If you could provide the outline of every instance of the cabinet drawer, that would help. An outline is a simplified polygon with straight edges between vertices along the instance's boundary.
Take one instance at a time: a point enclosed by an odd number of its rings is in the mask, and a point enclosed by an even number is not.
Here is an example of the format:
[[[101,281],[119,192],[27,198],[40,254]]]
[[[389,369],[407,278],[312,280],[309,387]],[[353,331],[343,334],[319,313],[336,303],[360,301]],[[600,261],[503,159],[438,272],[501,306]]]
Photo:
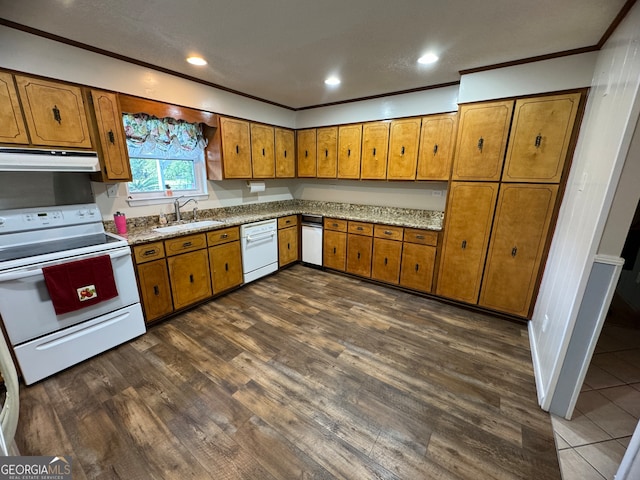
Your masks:
[[[393,240],[402,241],[403,239],[403,229],[402,227],[383,225],[375,225],[374,232],[374,236],[377,238],[384,238]]]
[[[278,218],[278,229],[294,226],[298,224],[298,216],[296,215],[288,215],[290,216],[282,217]]]
[[[200,234],[189,235],[165,241],[165,248],[167,256],[169,256],[192,251],[206,247],[206,237],[204,233]]]
[[[412,229],[406,228],[404,234],[404,242],[428,245],[437,246],[438,232],[434,231],[430,231],[417,229]]]
[[[165,253],[163,242],[155,242],[146,244],[133,247],[134,256],[136,264],[139,264],[158,259],[164,257]]]
[[[345,220],[326,218],[324,220],[324,229],[343,232],[347,232],[347,226],[348,222]]]
[[[207,233],[207,242],[209,246],[217,245],[233,241],[239,240],[239,227],[233,227],[229,228],[212,231]]]
[[[348,233],[352,234],[356,234],[369,236],[373,236],[373,225],[369,223],[356,222],[348,221]]]

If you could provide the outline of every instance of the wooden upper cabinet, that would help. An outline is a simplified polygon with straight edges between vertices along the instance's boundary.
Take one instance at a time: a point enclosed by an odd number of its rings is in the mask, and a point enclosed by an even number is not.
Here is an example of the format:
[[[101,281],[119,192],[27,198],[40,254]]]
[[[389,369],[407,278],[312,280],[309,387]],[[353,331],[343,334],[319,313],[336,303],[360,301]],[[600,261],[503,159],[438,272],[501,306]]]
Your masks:
[[[362,144],[362,124],[356,124],[354,125],[342,125],[338,127],[338,178],[345,179],[360,179],[361,152]]]
[[[444,237],[436,293],[441,296],[473,304],[477,304],[498,191],[498,184],[486,182],[452,182],[446,207]]]
[[[275,173],[274,144],[275,139],[274,132],[274,127],[255,123],[251,123],[251,152],[252,174],[252,178],[275,178]]]
[[[361,167],[361,179],[379,179],[383,180],[386,178],[388,146],[389,142],[389,130],[390,122],[386,121],[372,122],[363,124],[362,156]]]
[[[479,302],[481,306],[524,317],[529,316],[533,297],[538,280],[548,233],[551,223],[559,185],[539,184],[503,184],[500,191]]]
[[[95,128],[96,145],[99,153],[101,171],[93,178],[103,181],[131,181],[132,177],[121,112],[117,94],[92,89],[88,91],[89,102],[93,107],[91,113]]]
[[[250,135],[250,125],[247,121],[224,117],[220,117],[220,125],[222,145],[222,157],[224,178],[236,178],[245,179],[252,178],[251,150]]]
[[[22,76],[15,76],[16,82],[31,140],[32,145],[80,148],[88,149],[93,148],[81,88],[71,85]]]
[[[276,178],[295,178],[295,134],[293,130],[276,127],[275,130],[275,170]]]
[[[421,122],[421,118],[409,118],[409,119],[392,120],[390,127],[387,174],[387,180],[414,180],[416,176],[416,171],[418,150]]]
[[[316,149],[316,129],[307,129],[297,131],[297,177],[317,177]]]
[[[19,103],[17,94],[12,75],[4,72],[0,72],[0,143],[27,144],[29,143],[26,127]]]
[[[457,117],[456,113],[448,113],[423,117],[421,131],[416,180],[433,180],[448,181],[451,174],[451,165],[453,157],[453,149],[455,138],[455,134],[457,127]]]
[[[579,93],[516,100],[513,120],[502,180],[508,182],[558,183],[562,175],[572,137],[576,117],[581,97]]]
[[[316,129],[317,149],[317,178],[337,178],[337,147],[338,127],[324,127]]]
[[[500,180],[514,102],[511,100],[507,101],[460,105],[459,113],[459,123],[452,176],[452,180],[472,180],[495,181]]]

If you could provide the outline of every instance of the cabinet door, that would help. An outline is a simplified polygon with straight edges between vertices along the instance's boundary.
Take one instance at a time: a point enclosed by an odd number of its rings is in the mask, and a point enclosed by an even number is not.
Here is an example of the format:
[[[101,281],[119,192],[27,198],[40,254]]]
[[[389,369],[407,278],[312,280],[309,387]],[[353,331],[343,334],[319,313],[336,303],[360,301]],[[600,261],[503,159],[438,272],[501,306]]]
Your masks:
[[[337,178],[337,143],[338,127],[325,127],[316,129],[317,147],[317,174],[318,178]]]
[[[489,249],[479,304],[489,308],[524,317],[528,316],[537,282],[557,194],[558,185],[504,184],[501,187]]]
[[[561,178],[571,140],[581,95],[580,93],[517,100],[515,105],[513,121],[502,180],[510,182],[558,183]]]
[[[364,123],[363,128],[361,179],[386,179],[389,130],[389,122],[378,122]]]
[[[293,130],[279,128],[275,128],[275,160],[276,178],[295,178],[295,135]]]
[[[347,240],[347,261],[346,272],[365,277],[371,277],[372,246],[372,237],[366,236],[349,234]]]
[[[173,307],[167,267],[165,259],[160,259],[143,264],[137,265],[138,281],[145,317],[145,321],[148,323],[169,314],[173,311]]]
[[[241,256],[241,249],[239,240],[215,246],[209,248],[209,258],[213,294],[217,294],[242,284],[243,278]]]
[[[389,145],[387,179],[392,180],[414,180],[416,175],[417,158],[421,123],[421,118],[411,118],[409,119],[395,120],[391,122]]]
[[[179,309],[205,299],[212,295],[208,256],[207,249],[202,249],[191,252],[174,256],[167,259],[174,304],[175,309]]]
[[[81,90],[79,87],[22,76],[15,76],[16,81],[32,144],[37,145],[63,147],[91,148],[92,144]]]
[[[132,177],[122,120],[122,115],[116,94],[95,90],[90,90],[90,95],[97,132],[98,143],[100,151],[101,175],[101,181],[131,181]]]
[[[456,144],[455,155],[452,177],[453,180],[475,180],[498,181],[501,175],[513,107],[513,101],[509,101],[461,105],[459,112],[459,127]]]
[[[222,117],[220,120],[223,156],[223,166],[224,178],[237,178],[246,179],[252,177],[250,133],[250,127],[249,122],[230,118]]]
[[[455,112],[450,114],[434,115],[422,118],[422,122],[416,179],[419,180],[435,180],[448,181],[451,174],[451,165],[453,157],[453,146],[455,138],[456,126],[456,122],[457,118]]]
[[[12,75],[4,72],[0,72],[0,142],[4,143],[25,144],[29,143],[26,127],[20,106]]]
[[[297,133],[297,177],[316,177],[317,173],[316,152],[316,129],[298,130]]]
[[[266,125],[251,123],[251,139],[252,153],[251,157],[252,167],[252,174],[253,178],[275,178],[274,141],[274,127]]]
[[[452,182],[446,209],[444,235],[442,254],[436,291],[438,295],[474,304],[478,302],[478,297],[498,190],[498,184],[492,183]]]
[[[356,125],[348,125],[340,126],[338,130],[338,178],[347,179],[360,179],[360,171],[362,140],[362,124]]]
[[[278,230],[279,263],[280,267],[287,265],[298,260],[298,229],[296,225],[292,227],[289,227]]]
[[[346,254],[347,234],[344,232],[329,230],[325,229],[323,233],[323,266],[329,268],[341,271],[345,271],[346,267]]]
[[[373,244],[373,254],[371,278],[382,281],[395,284],[399,284],[400,269],[402,249],[402,242],[399,241],[375,238]]]
[[[412,289],[430,293],[432,289],[432,284],[436,253],[436,248],[432,246],[404,242],[403,246],[400,279],[400,285]]]

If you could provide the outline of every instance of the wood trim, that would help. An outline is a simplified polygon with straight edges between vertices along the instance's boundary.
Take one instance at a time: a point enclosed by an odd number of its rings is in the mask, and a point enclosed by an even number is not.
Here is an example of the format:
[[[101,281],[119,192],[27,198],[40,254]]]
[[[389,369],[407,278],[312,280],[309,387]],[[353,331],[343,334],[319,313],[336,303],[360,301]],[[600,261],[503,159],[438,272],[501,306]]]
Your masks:
[[[601,49],[612,34],[635,4],[637,0],[627,0],[627,1],[606,31],[605,32],[599,41],[597,45],[598,49]]]
[[[239,91],[234,89],[210,82],[179,72],[109,51],[84,43],[76,41],[11,21],[6,19],[0,18],[0,24],[8,27],[78,48],[96,53],[119,60],[185,79],[244,97],[259,101],[289,110],[296,110],[291,107]]]
[[[203,123],[214,128],[218,126],[218,115],[214,113],[152,100],[124,94],[119,94],[119,102],[123,113],[128,113],[132,114],[139,113],[144,113],[152,115],[159,118],[169,117],[178,120],[183,120],[192,123]]]

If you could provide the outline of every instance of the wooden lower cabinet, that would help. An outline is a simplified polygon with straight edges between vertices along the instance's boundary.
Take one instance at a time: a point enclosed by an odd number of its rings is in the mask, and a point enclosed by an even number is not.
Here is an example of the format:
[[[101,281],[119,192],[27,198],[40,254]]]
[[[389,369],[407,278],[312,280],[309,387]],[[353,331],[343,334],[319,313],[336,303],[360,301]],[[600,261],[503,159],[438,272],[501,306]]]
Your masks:
[[[243,284],[243,278],[241,256],[241,249],[239,241],[233,241],[223,244],[209,247],[209,264],[211,276],[212,290],[213,294],[217,294]]]
[[[400,276],[400,285],[415,290],[431,293],[433,286],[433,281],[435,264],[438,233],[433,231],[426,231],[415,229],[405,229]]]
[[[360,222],[354,222],[348,221],[347,249],[346,272],[363,277],[371,277],[372,260],[373,228],[372,224]]]
[[[498,183],[472,182],[452,182],[446,209],[444,236],[436,293],[441,296],[473,304],[477,304],[498,191]]]
[[[298,260],[299,258],[298,251],[299,253],[298,242],[298,226],[293,226],[278,230],[279,267],[282,267]]]
[[[346,252],[347,236],[346,232],[340,231],[327,230],[325,225],[325,229],[323,233],[323,266],[329,268],[341,271],[346,271]]]
[[[167,266],[165,258],[142,264],[137,266],[137,270],[142,303],[145,315],[145,321],[148,323],[165,316],[173,312],[173,306]]]
[[[179,309],[210,297],[212,294],[208,255],[206,249],[199,250],[170,257],[167,260],[175,309]]]
[[[398,284],[399,280],[402,249],[402,242],[398,241],[379,238],[375,238],[373,244],[373,258],[372,263],[371,278],[389,283]]]
[[[503,184],[500,191],[479,302],[481,306],[524,317],[529,316],[533,295],[536,287],[558,191],[558,185],[532,184]]]

